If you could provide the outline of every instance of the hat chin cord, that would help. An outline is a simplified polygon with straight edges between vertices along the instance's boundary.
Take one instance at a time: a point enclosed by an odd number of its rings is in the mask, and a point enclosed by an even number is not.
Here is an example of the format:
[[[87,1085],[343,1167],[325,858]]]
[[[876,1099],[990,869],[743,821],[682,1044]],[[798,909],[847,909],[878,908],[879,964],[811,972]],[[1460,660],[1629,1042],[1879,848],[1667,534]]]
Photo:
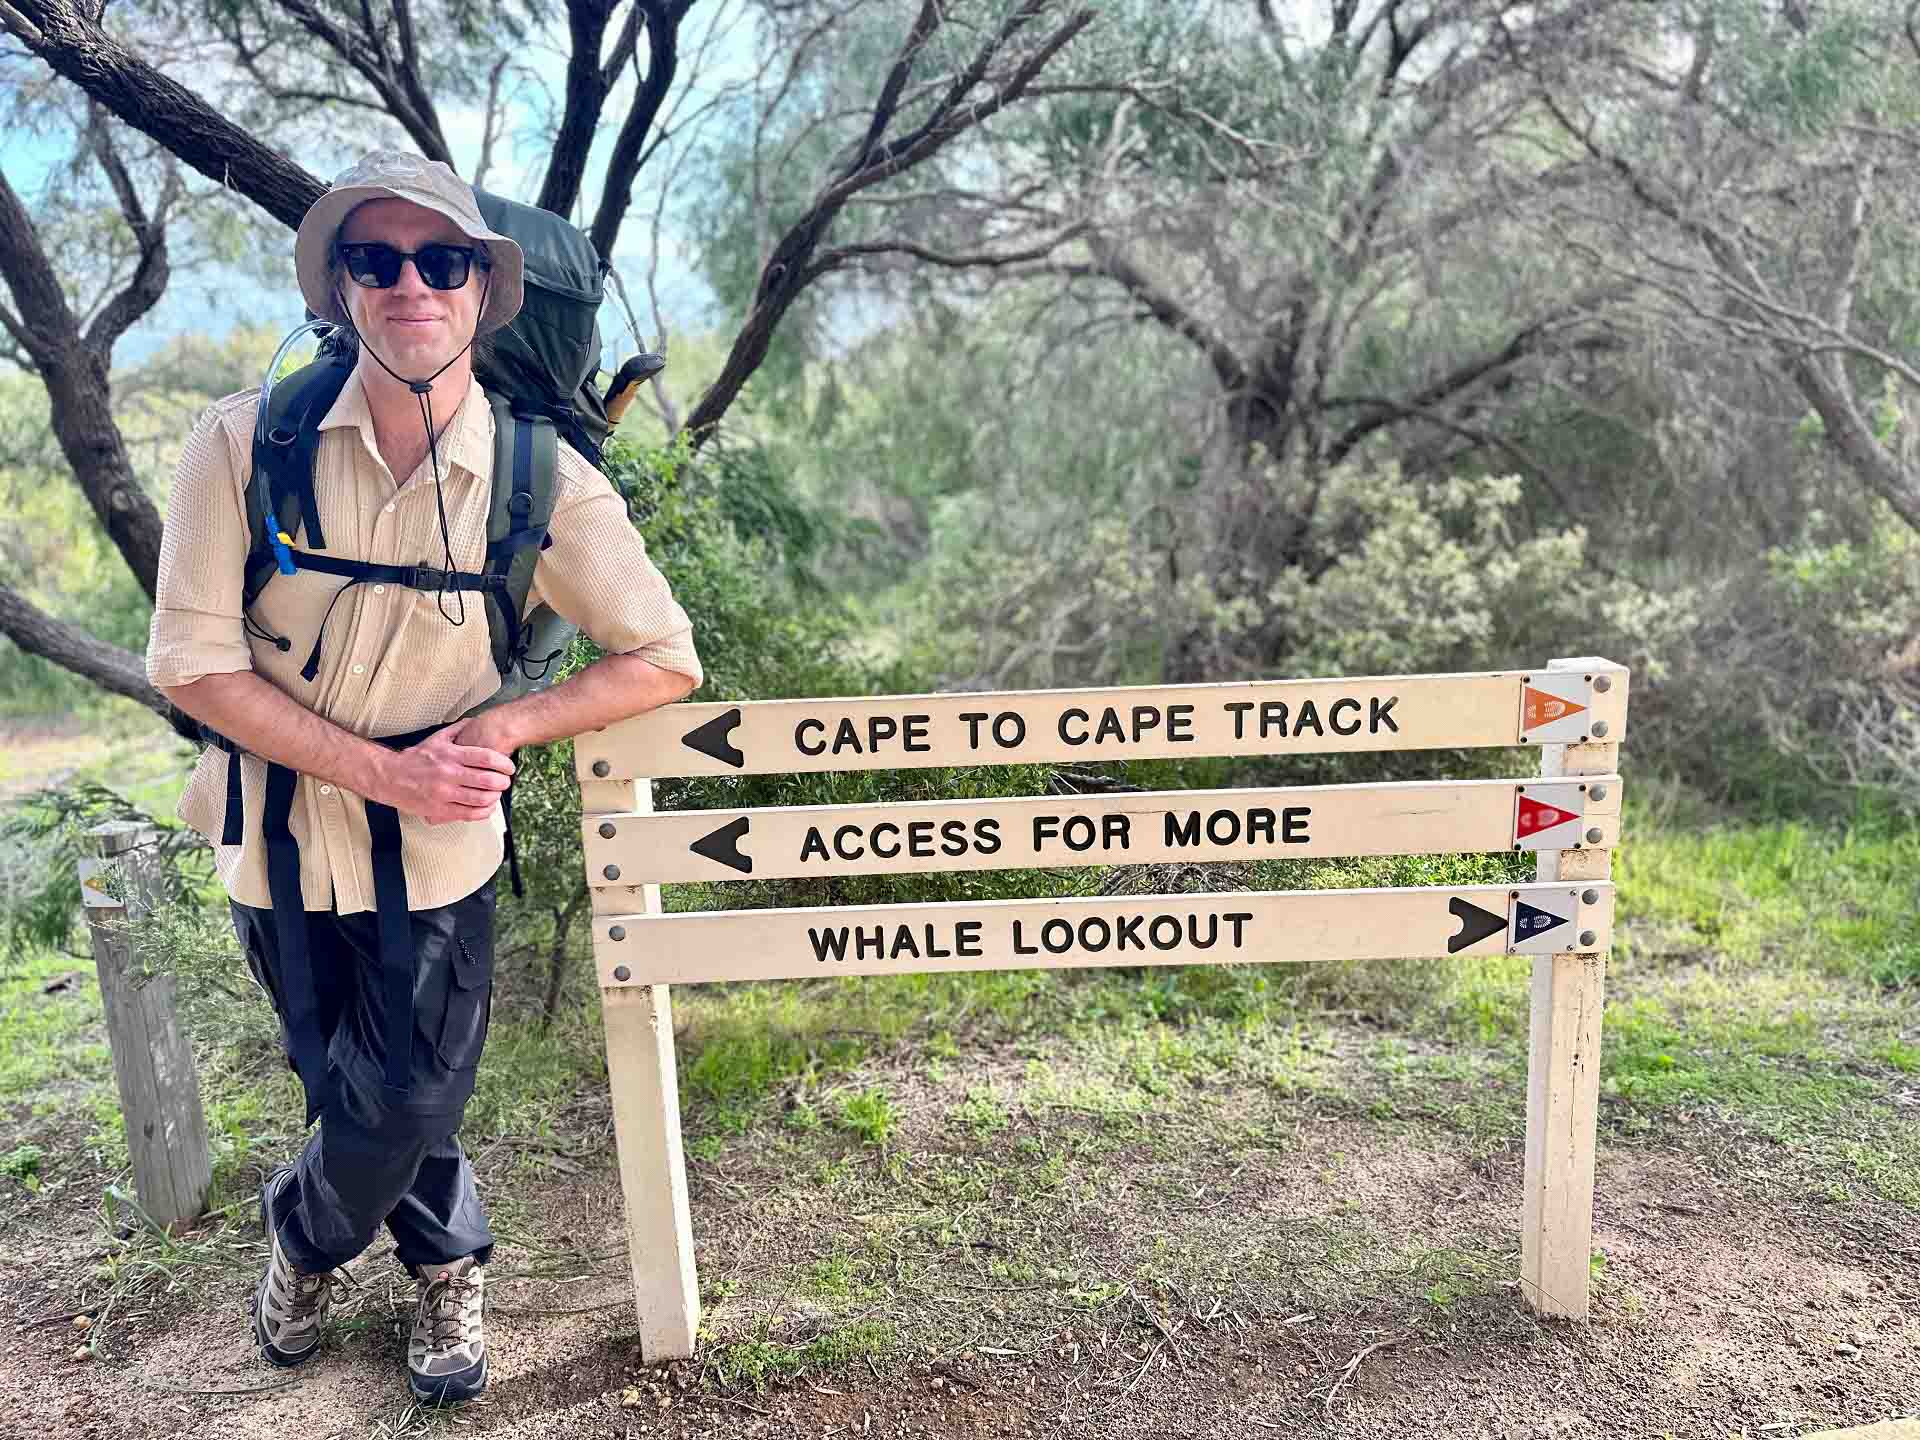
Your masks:
[[[434,381],[471,349],[478,331],[457,353],[423,381],[408,379],[393,369],[357,330],[344,296],[336,283],[334,293],[346,326],[364,353],[372,357],[393,379],[406,386],[418,401],[428,442],[433,474],[438,520],[443,542],[446,573],[456,569],[450,543],[450,534],[445,508],[430,397]],[[436,593],[436,605],[445,620],[456,627],[465,623],[464,592],[454,591],[456,614],[448,612],[444,588]],[[492,274],[489,267],[484,273],[485,277],[477,315],[484,315]]]

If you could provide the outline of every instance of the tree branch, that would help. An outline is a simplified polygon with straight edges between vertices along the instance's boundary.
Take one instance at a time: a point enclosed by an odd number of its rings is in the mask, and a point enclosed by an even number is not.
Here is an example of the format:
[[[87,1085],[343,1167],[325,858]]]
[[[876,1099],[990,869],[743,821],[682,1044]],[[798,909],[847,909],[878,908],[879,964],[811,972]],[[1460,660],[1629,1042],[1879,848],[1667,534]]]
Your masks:
[[[147,682],[144,657],[101,641],[76,626],[46,614],[5,583],[0,583],[0,630],[23,651],[40,656],[114,693],[135,700],[165,717],[168,711],[167,700]]]
[[[1243,391],[1249,382],[1247,367],[1224,338],[1212,331],[1202,319],[1161,288],[1110,239],[1096,233],[1088,240],[1096,271],[1116,281],[1141,304],[1149,316],[1168,330],[1195,345],[1210,365],[1223,391],[1230,395]]]
[[[140,254],[133,278],[98,313],[84,336],[86,345],[110,365],[111,350],[118,339],[159,301],[171,276],[164,220],[150,218],[109,134],[104,112],[97,102],[89,102],[88,141],[101,168],[106,173]],[[173,189],[172,168],[169,162],[162,197],[169,195]]]
[[[39,58],[135,129],[152,137],[195,171],[243,194],[291,230],[325,187],[319,180],[224,117],[203,99],[135,55],[70,0],[14,0],[31,33],[15,32]]]
[[[452,156],[430,96],[426,92],[416,69],[411,22],[404,0],[392,0],[400,34],[401,56],[397,73],[391,53],[364,0],[360,9],[364,32],[356,37],[337,24],[307,0],[276,0],[310,34],[323,43],[375,90],[389,114],[403,127],[425,157],[452,165]]]
[[[619,230],[632,203],[633,183],[640,166],[644,142],[672,84],[678,65],[678,29],[691,0],[635,0],[637,9],[645,14],[649,48],[649,65],[610,154],[599,207],[590,234],[601,257],[612,257]]]
[[[503,51],[490,69],[480,153],[471,182],[476,190],[484,188],[485,177],[492,163],[493,149],[501,130],[503,115],[500,103],[500,94],[502,78],[511,58],[511,51]]]
[[[899,253],[944,268],[1002,268],[1042,259],[1086,230],[1087,222],[1080,222],[1047,239],[1021,250],[964,252],[942,252],[907,239],[889,239],[851,244],[822,252],[815,264],[821,275],[859,256]]]
[[[1464,362],[1397,405],[1413,412],[1430,412],[1522,360],[1540,352],[1561,325],[1590,318],[1603,304],[1627,294],[1627,286],[1608,286],[1590,290],[1518,330],[1498,348]],[[1328,450],[1328,465],[1337,465],[1347,457],[1364,438],[1399,417],[1397,411],[1382,410],[1345,430]]]
[[[826,272],[815,263],[815,251],[852,196],[923,161],[957,136],[1019,99],[1054,56],[1096,18],[1093,9],[1081,9],[1067,18],[1056,31],[1034,49],[987,101],[948,114],[937,126],[924,127],[908,140],[880,147],[860,169],[830,182],[777,242],[763,269],[746,325],[736,337],[719,376],[696,405],[686,424],[695,448],[703,444],[766,355],[776,328],[801,291]],[[1017,13],[1024,15],[1053,0],[1028,0]],[[876,104],[875,119],[883,130],[890,117]]]
[[[601,113],[614,80],[602,72],[600,60],[605,31],[617,0],[566,0],[571,49],[568,58],[562,115],[536,205],[563,217],[571,214],[584,180],[587,157],[600,124]]]

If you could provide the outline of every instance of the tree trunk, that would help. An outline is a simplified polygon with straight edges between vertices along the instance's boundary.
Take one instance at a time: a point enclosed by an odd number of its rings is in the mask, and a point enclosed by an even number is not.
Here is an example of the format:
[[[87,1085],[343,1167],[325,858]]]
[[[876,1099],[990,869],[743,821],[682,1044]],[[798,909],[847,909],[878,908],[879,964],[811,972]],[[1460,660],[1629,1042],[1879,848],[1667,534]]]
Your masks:
[[[39,367],[52,403],[52,425],[65,457],[97,517],[150,600],[155,598],[163,519],[140,483],[111,412],[107,368],[103,360],[82,346],[65,347],[54,364]]]
[[[584,887],[566,906],[555,909],[555,933],[549,961],[549,973],[542,1008],[541,1026],[543,1030],[550,1028],[556,1016],[564,984],[567,953],[567,942],[572,924],[586,898]]]

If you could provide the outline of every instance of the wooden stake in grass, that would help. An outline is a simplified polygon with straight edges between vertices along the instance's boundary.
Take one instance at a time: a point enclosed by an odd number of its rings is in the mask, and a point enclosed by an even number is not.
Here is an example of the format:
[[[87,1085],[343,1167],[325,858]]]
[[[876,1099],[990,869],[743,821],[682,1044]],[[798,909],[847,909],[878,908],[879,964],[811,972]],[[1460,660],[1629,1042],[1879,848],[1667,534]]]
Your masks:
[[[90,830],[100,858],[81,862],[81,883],[140,1209],[168,1229],[201,1214],[212,1182],[208,1138],[192,1052],[179,1024],[173,975],[146,975],[135,957],[130,926],[148,914],[153,896],[152,853],[141,848],[142,826],[119,820]]]

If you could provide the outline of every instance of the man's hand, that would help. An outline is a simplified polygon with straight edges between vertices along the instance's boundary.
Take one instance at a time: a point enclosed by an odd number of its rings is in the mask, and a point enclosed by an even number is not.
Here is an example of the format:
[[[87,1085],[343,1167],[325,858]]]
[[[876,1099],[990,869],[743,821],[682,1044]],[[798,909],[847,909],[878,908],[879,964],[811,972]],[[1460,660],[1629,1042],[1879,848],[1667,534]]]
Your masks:
[[[483,744],[463,743],[476,720],[465,720],[452,724],[411,749],[392,753],[391,760],[383,768],[381,794],[370,797],[436,824],[458,821],[482,821],[491,817],[515,770],[509,755]]]

